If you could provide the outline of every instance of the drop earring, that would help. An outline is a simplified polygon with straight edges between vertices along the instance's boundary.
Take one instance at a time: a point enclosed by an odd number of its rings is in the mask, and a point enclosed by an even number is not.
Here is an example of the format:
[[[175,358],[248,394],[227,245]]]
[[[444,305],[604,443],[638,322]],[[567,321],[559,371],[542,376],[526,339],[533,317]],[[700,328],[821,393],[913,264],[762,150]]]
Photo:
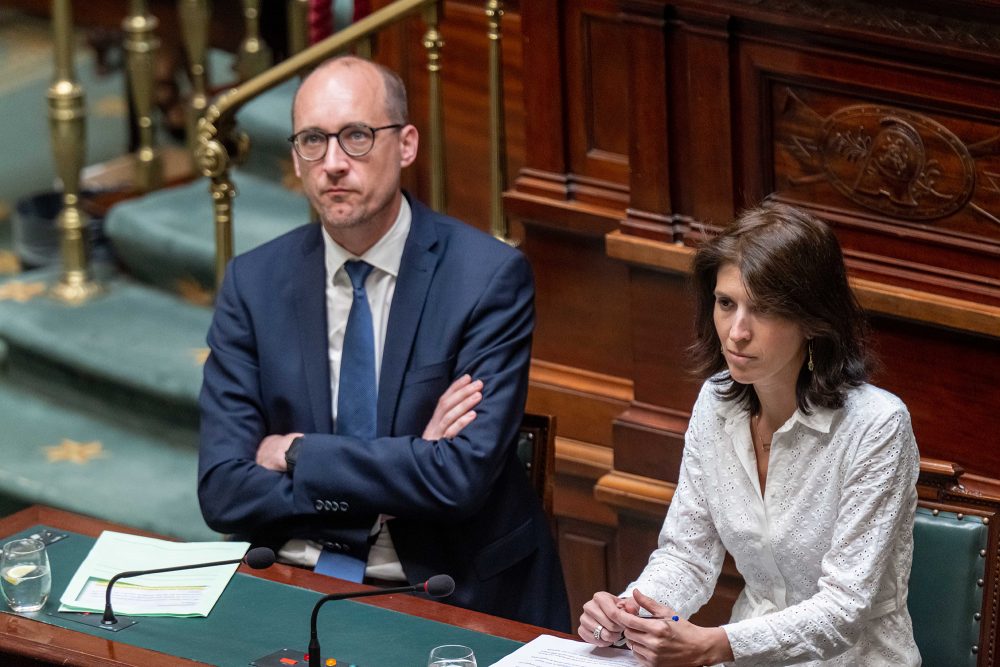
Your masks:
[[[813,356],[813,341],[809,339],[808,344],[808,362],[807,367],[810,372],[814,371],[815,366]]]

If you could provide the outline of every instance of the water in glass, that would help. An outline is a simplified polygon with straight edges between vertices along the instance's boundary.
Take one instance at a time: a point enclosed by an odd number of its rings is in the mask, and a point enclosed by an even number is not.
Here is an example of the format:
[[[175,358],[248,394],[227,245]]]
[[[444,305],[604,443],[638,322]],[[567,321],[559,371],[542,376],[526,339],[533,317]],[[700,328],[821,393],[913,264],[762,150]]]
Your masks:
[[[458,645],[445,645],[434,648],[431,652],[428,661],[428,667],[476,667],[477,665],[473,651],[469,647]]]
[[[51,574],[47,555],[44,544],[40,540],[33,538],[12,540],[5,544],[0,559],[0,590],[12,610],[21,613],[39,611],[48,600],[51,588]]]

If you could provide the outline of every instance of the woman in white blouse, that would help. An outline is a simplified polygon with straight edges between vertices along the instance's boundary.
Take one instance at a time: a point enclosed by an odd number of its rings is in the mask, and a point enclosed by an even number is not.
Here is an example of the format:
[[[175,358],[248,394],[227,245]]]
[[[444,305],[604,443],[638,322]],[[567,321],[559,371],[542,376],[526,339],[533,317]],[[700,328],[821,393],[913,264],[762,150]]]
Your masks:
[[[840,247],[828,226],[791,207],[770,202],[745,214],[730,228],[698,250],[694,270],[697,339],[692,351],[705,382],[692,412],[678,482],[656,549],[638,579],[620,596],[601,591],[584,605],[578,633],[595,645],[626,644],[643,665],[696,666],[726,662],[742,665],[920,665],[906,604],[919,459],[907,409],[897,397],[866,383],[869,369],[863,314],[849,288]],[[722,627],[701,627],[686,620],[710,598],[727,550],[747,583],[733,609],[731,621]]]

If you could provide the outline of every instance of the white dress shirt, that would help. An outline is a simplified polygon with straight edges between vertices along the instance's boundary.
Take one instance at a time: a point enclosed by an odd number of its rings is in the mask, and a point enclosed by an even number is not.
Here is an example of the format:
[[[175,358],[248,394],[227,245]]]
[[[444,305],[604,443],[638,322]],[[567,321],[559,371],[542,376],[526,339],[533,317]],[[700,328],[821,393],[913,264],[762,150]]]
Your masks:
[[[895,396],[868,384],[848,390],[845,407],[835,410],[816,408],[810,416],[798,411],[773,435],[764,495],[761,491],[747,413],[734,402],[719,399],[711,383],[706,382],[694,407],[687,434],[679,481],[655,550],[638,580],[628,587],[628,596],[635,587],[688,618],[711,597],[727,549],[747,584],[734,605],[731,622],[724,626],[738,665],[908,666],[921,664],[906,604],[911,559],[919,457],[906,406]]]
[[[364,283],[372,316],[375,351],[376,383],[379,379],[389,314],[406,240],[412,221],[412,213],[407,200],[403,197],[398,215],[388,232],[361,256],[355,256],[334,241],[324,229],[322,236],[325,244],[326,294],[328,333],[328,355],[331,384],[331,414],[336,425],[340,368],[347,321],[354,298],[352,284],[343,265],[348,261],[360,259],[374,267]],[[388,531],[382,525],[392,517],[382,515],[373,528],[373,533],[378,535],[369,553],[365,576],[402,582],[406,579]],[[309,567],[315,566],[322,547],[312,541],[296,539],[285,543],[279,554],[282,560]]]

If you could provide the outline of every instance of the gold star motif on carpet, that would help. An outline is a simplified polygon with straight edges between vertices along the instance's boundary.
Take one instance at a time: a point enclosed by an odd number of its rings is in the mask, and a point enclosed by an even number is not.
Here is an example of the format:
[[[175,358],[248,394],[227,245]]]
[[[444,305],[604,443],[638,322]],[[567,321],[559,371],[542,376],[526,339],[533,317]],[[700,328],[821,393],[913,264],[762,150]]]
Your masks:
[[[103,449],[102,443],[98,441],[80,442],[64,438],[58,446],[45,446],[47,460],[51,463],[62,461],[71,462],[82,466],[95,458],[103,458],[106,454]]]
[[[187,301],[196,305],[205,306],[211,306],[214,300],[214,296],[213,292],[207,289],[194,279],[189,277],[180,278],[176,283],[176,290],[181,297]]]
[[[33,282],[11,281],[4,284],[0,285],[0,301],[11,300],[21,303],[27,302],[45,293],[46,287],[43,282]]]
[[[190,351],[191,356],[193,357],[198,364],[203,365],[207,360],[210,354],[210,348],[192,348]]]
[[[5,250],[0,250],[0,274],[16,274],[21,272],[21,265],[18,257],[12,252]]]

